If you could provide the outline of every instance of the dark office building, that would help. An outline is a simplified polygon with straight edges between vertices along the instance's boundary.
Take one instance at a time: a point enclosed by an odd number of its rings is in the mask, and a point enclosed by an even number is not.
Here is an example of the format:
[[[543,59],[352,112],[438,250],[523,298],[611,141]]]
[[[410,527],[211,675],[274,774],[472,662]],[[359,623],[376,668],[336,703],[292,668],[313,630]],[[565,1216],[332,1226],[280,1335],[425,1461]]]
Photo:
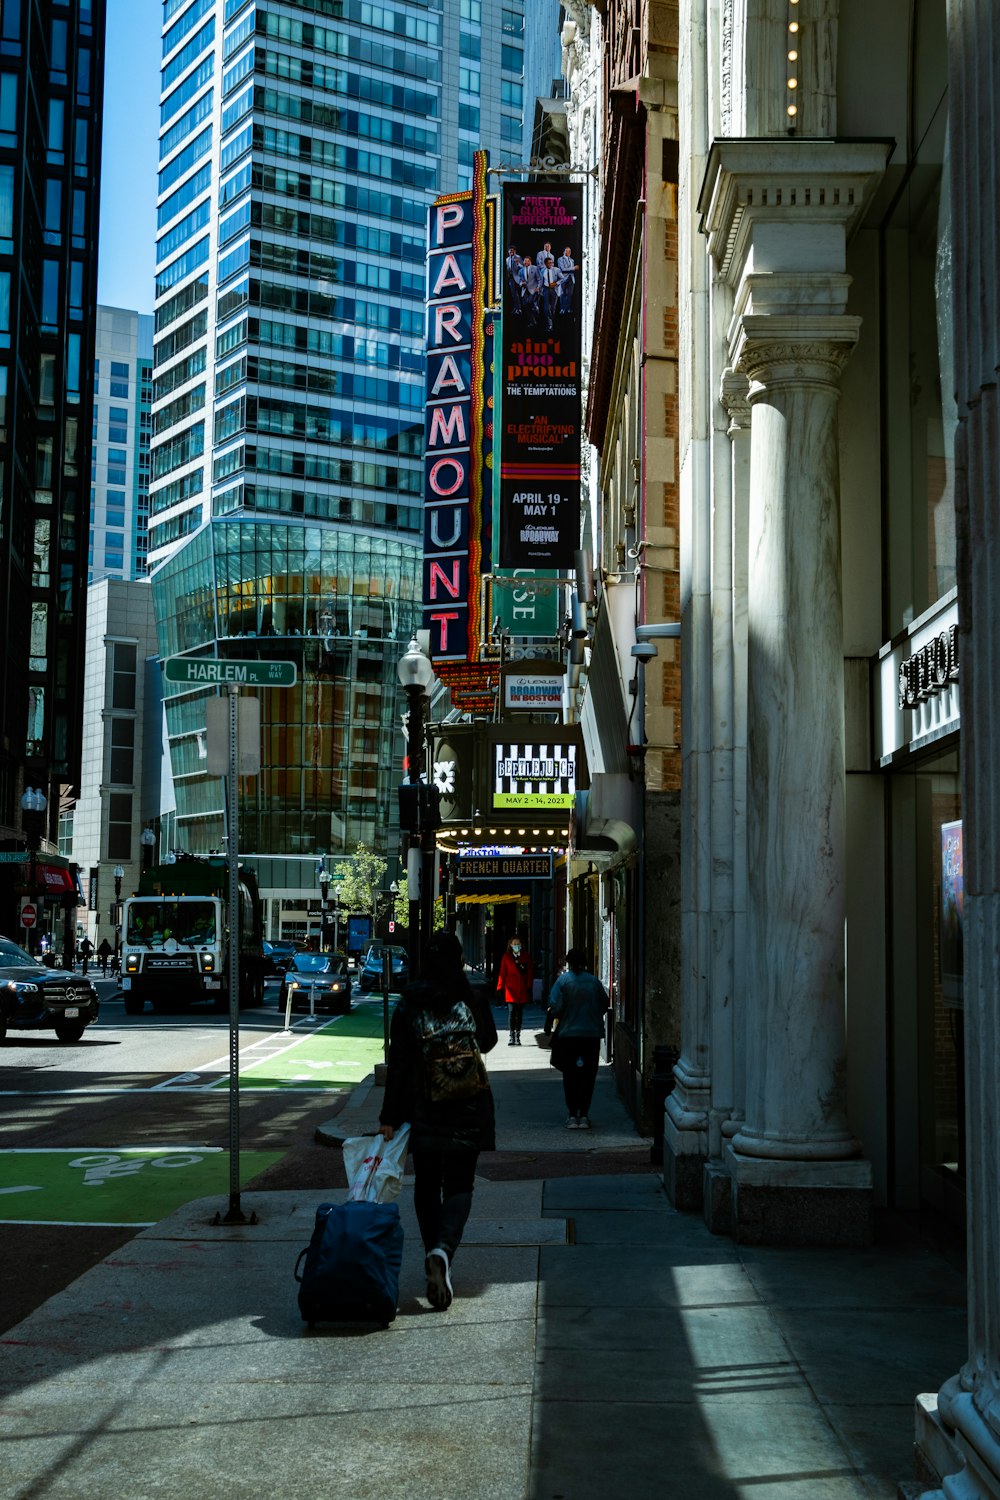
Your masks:
[[[102,100],[106,0],[0,0],[0,570],[0,841],[12,847],[22,825],[21,798],[26,787],[41,789],[47,799],[45,833],[57,823],[60,786],[76,782],[80,763],[91,456]],[[0,891],[6,925],[8,892]]]

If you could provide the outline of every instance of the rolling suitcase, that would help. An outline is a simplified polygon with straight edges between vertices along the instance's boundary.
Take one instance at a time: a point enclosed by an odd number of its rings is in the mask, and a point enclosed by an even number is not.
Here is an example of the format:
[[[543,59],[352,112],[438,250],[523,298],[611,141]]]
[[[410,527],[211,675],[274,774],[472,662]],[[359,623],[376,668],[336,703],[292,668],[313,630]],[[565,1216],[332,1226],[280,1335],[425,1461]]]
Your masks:
[[[396,1315],[403,1243],[403,1232],[397,1204],[351,1201],[342,1205],[322,1204],[317,1209],[315,1226],[310,1244],[300,1253],[295,1269],[301,1317],[311,1327],[320,1322],[367,1322],[387,1327]]]

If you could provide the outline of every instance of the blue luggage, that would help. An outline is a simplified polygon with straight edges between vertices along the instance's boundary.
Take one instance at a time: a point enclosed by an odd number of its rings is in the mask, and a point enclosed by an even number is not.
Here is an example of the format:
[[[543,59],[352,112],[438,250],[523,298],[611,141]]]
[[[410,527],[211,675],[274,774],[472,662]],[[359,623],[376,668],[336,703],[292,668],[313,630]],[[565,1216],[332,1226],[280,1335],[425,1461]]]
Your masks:
[[[342,1205],[322,1204],[317,1208],[315,1228],[309,1246],[301,1252],[295,1267],[295,1279],[299,1283],[298,1302],[302,1318],[311,1328],[318,1322],[369,1322],[387,1327],[396,1315],[403,1244],[403,1232],[397,1204],[351,1201]]]

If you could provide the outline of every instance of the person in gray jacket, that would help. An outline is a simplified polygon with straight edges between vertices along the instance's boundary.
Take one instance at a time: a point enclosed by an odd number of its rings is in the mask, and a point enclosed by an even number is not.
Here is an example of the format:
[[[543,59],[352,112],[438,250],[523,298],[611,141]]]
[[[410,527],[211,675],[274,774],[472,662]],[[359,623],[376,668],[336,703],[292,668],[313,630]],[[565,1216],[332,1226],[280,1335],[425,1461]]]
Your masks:
[[[586,958],[582,950],[574,948],[567,953],[565,970],[556,980],[550,992],[549,1009],[556,1021],[552,1047],[552,1061],[562,1074],[567,1112],[566,1128],[591,1128],[589,1113],[598,1067],[600,1046],[605,1030],[605,1016],[610,1007],[608,995],[600,981],[586,967]]]

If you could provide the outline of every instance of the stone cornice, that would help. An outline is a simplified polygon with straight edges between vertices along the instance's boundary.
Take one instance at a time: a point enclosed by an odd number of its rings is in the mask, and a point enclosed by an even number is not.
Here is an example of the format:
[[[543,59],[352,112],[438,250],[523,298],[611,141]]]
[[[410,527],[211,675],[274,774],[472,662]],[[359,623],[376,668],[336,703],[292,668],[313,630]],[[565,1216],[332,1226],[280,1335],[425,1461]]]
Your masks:
[[[883,174],[893,144],[887,141],[809,140],[797,137],[784,140],[776,138],[716,140],[711,147],[699,199],[700,226],[720,274],[734,285],[745,262],[755,223],[764,221],[800,224],[831,223],[842,225],[845,241],[857,226]]]

